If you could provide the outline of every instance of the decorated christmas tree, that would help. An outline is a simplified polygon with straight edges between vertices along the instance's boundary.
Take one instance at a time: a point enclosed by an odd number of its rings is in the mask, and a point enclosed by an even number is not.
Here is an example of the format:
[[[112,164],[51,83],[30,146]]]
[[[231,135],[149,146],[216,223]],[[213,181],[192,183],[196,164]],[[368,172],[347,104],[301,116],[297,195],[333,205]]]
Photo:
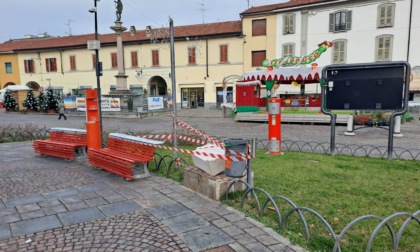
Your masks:
[[[6,90],[4,97],[3,106],[7,108],[8,109],[14,109],[17,105],[16,101],[13,96],[11,92],[9,91],[11,90]]]
[[[40,110],[45,111],[45,100],[46,100],[44,92],[40,92],[38,97],[37,98],[38,105]]]
[[[53,109],[57,109],[58,107],[58,102],[56,94],[55,95],[52,89],[47,89],[45,101],[44,105],[44,109],[46,110]]]
[[[27,92],[27,96],[22,105],[28,109],[37,110],[38,106],[38,102],[34,95],[34,94],[33,90],[28,90]]]

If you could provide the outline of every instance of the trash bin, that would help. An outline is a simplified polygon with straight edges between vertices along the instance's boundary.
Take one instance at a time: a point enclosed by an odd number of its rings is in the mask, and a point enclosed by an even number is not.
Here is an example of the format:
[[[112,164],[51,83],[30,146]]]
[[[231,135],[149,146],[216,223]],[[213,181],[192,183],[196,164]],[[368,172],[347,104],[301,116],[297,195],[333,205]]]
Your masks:
[[[226,161],[225,168],[225,172],[226,176],[233,177],[242,177],[244,174],[246,169],[247,161]],[[247,148],[248,140],[243,138],[229,138],[224,141],[224,142],[226,149],[232,150],[238,152],[245,154],[247,154]],[[227,153],[229,152],[225,153],[230,156],[237,156],[233,153]]]

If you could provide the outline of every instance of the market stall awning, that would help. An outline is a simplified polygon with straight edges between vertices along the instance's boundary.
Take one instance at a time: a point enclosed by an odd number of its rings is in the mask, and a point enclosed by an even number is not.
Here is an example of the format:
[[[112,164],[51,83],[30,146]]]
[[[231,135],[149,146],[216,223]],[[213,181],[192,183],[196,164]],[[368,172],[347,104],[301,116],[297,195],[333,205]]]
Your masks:
[[[270,70],[261,70],[245,72],[242,81],[257,81],[255,80],[262,81],[268,80],[281,81],[289,81],[287,82],[294,81],[315,82],[321,77],[322,73],[322,67],[314,67],[316,68],[308,67],[284,67],[282,68],[278,68]]]
[[[253,80],[251,81],[236,81],[236,85],[239,86],[249,86],[253,85],[253,86],[257,85],[261,85],[261,81],[257,80]]]

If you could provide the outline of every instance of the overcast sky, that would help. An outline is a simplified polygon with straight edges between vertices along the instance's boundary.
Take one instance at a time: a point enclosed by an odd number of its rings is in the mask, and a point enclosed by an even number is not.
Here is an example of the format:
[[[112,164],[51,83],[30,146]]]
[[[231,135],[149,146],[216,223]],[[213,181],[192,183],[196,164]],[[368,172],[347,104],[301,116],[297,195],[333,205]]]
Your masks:
[[[28,34],[36,35],[45,32],[53,36],[67,36],[70,32],[74,35],[94,33],[94,15],[87,11],[94,6],[94,0],[0,0],[0,42],[12,39],[19,39]],[[155,27],[168,26],[170,16],[173,20],[175,26],[194,24],[206,23],[236,20],[240,20],[239,14],[249,7],[273,4],[283,2],[287,0],[122,0],[124,6],[121,20],[124,26],[129,27],[133,25],[139,30],[143,30],[148,25]],[[113,33],[110,27],[116,19],[114,0],[101,0],[97,2],[98,8],[98,29],[100,34]]]

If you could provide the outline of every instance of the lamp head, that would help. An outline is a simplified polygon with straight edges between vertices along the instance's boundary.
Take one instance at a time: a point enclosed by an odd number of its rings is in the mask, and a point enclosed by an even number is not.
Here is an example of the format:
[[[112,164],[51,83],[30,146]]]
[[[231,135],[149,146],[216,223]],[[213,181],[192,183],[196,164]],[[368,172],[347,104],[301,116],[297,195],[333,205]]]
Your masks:
[[[96,8],[94,7],[95,8],[90,8],[88,11],[91,13],[95,13],[96,12]]]

